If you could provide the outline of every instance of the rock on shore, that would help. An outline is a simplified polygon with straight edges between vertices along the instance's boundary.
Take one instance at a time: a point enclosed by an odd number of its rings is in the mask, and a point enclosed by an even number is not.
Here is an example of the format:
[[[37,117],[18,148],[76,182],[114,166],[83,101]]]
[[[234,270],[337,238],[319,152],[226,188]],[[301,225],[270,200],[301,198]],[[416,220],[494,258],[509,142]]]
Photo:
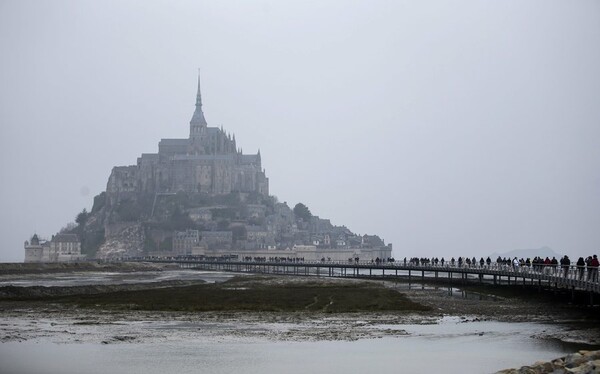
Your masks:
[[[545,373],[562,374],[574,373],[583,374],[600,374],[600,351],[587,351],[583,350],[576,353],[571,354],[564,357],[558,358],[548,362],[537,362],[530,366],[524,366],[518,369],[506,369],[498,372],[495,374],[547,374]]]

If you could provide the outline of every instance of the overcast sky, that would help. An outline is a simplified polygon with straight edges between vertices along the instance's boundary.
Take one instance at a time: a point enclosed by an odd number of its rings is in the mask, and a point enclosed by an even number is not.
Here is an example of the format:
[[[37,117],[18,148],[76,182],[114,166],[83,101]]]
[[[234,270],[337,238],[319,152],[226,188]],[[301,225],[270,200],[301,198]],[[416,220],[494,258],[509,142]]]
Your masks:
[[[547,247],[576,256],[600,252],[600,2],[595,1],[175,1],[1,1],[0,6],[0,239],[0,261],[23,261],[23,242],[35,232],[49,238],[69,222],[104,189],[113,166],[135,164],[140,153],[157,152],[160,138],[187,138],[195,101],[197,68],[201,67],[204,111],[209,126],[222,126],[234,134],[245,154],[260,150],[272,193],[290,205],[303,201],[313,213],[361,234],[377,234],[394,246],[394,256],[478,256],[515,249]]]

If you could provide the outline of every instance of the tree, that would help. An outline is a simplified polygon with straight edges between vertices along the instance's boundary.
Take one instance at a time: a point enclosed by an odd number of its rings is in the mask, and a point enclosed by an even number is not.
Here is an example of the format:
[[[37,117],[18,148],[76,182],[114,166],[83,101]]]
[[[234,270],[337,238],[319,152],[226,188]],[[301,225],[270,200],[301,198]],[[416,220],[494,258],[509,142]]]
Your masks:
[[[299,218],[303,219],[304,221],[308,222],[312,216],[312,215],[308,207],[302,203],[297,203],[293,209],[293,211],[296,217]]]
[[[232,232],[232,237],[234,241],[242,240],[246,240],[247,238],[247,230],[245,226],[246,225],[233,225],[230,227]]]
[[[68,222],[67,225],[60,229],[59,233],[74,233],[78,226],[73,222]]]
[[[195,225],[193,221],[190,217],[188,213],[184,211],[178,206],[176,206],[171,216],[169,224],[170,228],[174,230],[185,230],[194,227]]]
[[[230,221],[226,219],[222,219],[217,222],[217,230],[220,231],[225,231],[229,230],[230,222]]]
[[[84,226],[87,219],[89,215],[86,209],[84,208],[76,217],[75,222],[80,226]]]

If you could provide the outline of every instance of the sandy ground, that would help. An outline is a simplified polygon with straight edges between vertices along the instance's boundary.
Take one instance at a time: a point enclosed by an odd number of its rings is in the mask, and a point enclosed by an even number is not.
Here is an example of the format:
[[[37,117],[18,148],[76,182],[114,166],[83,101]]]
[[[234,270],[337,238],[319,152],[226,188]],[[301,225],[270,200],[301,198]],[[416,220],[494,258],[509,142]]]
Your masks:
[[[513,322],[538,322],[555,324],[558,328],[540,332],[538,337],[542,339],[559,339],[563,341],[600,345],[600,329],[596,320],[591,324],[589,319],[592,311],[564,304],[557,305],[533,300],[493,298],[479,295],[473,298],[465,298],[458,292],[449,293],[448,288],[407,289],[402,285],[391,283],[385,284],[403,293],[414,301],[431,307],[433,311],[413,313],[400,312],[362,313],[342,313],[332,314],[308,312],[286,313],[210,312],[197,313],[142,311],[118,311],[83,309],[65,305],[33,302],[0,301],[0,342],[47,340],[58,343],[85,342],[109,344],[117,343],[156,342],[180,339],[200,334],[217,338],[221,337],[260,338],[285,341],[352,340],[407,335],[401,325],[412,324],[436,324],[445,316],[455,316],[466,323],[490,320]],[[321,282],[352,282],[356,280],[343,279],[288,277],[274,277],[267,282],[313,282],[317,279]]]

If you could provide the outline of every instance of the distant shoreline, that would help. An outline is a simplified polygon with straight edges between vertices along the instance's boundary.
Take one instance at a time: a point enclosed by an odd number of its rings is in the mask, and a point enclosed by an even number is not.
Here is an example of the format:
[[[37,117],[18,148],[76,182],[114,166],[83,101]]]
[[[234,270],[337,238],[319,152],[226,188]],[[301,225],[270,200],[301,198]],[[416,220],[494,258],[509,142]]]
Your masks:
[[[92,261],[65,263],[0,263],[0,275],[31,274],[58,273],[81,271],[120,271],[125,272],[148,271],[160,271],[166,269],[177,269],[177,266],[162,264],[143,263],[131,262],[104,262],[99,260],[97,261]]]

